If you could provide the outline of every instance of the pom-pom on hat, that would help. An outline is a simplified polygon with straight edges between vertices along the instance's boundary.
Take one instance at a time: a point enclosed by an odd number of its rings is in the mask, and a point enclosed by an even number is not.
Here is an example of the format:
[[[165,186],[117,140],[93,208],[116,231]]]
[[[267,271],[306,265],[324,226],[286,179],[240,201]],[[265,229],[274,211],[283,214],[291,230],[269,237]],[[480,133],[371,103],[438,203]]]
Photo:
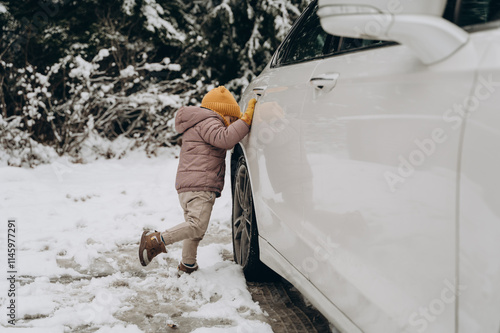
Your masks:
[[[235,117],[240,118],[241,116],[240,108],[233,95],[223,86],[218,87],[213,89],[206,94],[202,100],[201,107],[207,108],[212,110],[218,113],[223,116],[231,116]]]

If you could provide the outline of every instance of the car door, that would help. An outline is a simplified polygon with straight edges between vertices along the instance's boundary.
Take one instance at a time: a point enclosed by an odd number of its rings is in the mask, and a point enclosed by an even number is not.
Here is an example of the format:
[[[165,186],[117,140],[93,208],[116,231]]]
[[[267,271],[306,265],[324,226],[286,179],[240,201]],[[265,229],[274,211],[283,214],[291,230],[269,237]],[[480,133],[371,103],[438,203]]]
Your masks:
[[[464,333],[498,333],[500,329],[500,181],[499,173],[500,163],[500,81],[500,1],[485,1],[483,2],[466,2],[460,11],[459,23],[466,25],[471,34],[471,40],[477,51],[480,62],[474,89],[472,91],[465,130],[463,149],[461,160],[459,216],[460,258],[459,332]]]
[[[435,65],[425,65],[405,46],[344,38],[338,52],[318,63],[309,79],[308,93],[300,116],[301,128],[301,144],[306,162],[304,172],[312,173],[312,191],[303,191],[304,219],[300,234],[306,244],[314,244],[308,251],[307,267],[311,282],[365,332],[453,332],[455,326],[457,222],[457,174],[462,128],[456,125],[462,121],[474,79],[476,62],[468,47]]]
[[[303,192],[310,188],[310,173],[305,173],[303,164],[304,156],[300,138],[302,127],[300,120],[300,113],[309,88],[309,77],[324,55],[324,51],[335,40],[317,25],[316,6],[314,1],[304,12],[291,32],[278,49],[271,63],[247,89],[253,90],[258,99],[251,131],[246,148],[246,153],[252,180],[259,234],[266,241],[286,259],[296,269],[303,272],[302,263],[308,252],[308,246],[299,235],[302,228],[304,206],[302,202]],[[242,105],[247,104],[250,97],[247,93]]]

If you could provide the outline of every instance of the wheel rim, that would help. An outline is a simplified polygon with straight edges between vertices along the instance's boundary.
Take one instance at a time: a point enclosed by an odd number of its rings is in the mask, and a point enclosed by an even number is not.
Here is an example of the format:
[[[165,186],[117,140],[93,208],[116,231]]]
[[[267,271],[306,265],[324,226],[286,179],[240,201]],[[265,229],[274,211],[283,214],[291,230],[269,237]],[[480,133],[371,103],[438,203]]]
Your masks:
[[[235,187],[233,201],[233,238],[235,257],[236,262],[243,266],[247,264],[250,252],[251,245],[252,225],[253,214],[252,207],[252,196],[248,171],[246,165],[242,164],[237,170],[236,175]]]

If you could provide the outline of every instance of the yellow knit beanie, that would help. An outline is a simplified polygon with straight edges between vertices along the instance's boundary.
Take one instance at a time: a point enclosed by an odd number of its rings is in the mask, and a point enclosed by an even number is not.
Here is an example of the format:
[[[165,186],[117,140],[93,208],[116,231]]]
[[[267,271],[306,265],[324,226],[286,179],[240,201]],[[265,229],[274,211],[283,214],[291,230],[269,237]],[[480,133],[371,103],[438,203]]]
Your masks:
[[[231,116],[239,118],[241,117],[241,114],[239,106],[232,94],[223,86],[218,87],[213,89],[206,94],[202,100],[201,107],[210,109],[223,116]]]

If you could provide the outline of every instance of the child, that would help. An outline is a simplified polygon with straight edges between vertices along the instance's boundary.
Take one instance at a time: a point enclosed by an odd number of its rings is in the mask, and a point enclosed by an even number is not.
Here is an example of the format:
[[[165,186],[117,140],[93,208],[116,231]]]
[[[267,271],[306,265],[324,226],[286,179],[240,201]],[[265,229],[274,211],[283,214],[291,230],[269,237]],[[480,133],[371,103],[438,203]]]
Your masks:
[[[249,131],[253,116],[256,100],[252,99],[249,103],[246,111],[242,116],[239,106],[230,92],[225,87],[220,86],[207,93],[202,100],[201,107],[182,107],[176,115],[175,124],[176,131],[183,134],[179,163],[176,180],[176,187],[184,214],[185,221],[162,233],[144,231],[141,238],[139,250],[139,256],[141,264],[146,267],[157,254],[168,252],[165,246],[183,240],[182,259],[178,266],[179,270],[190,274],[199,268],[196,261],[198,244],[202,239],[207,229],[213,205],[216,198],[220,196],[224,184],[226,151],[233,148]]]

